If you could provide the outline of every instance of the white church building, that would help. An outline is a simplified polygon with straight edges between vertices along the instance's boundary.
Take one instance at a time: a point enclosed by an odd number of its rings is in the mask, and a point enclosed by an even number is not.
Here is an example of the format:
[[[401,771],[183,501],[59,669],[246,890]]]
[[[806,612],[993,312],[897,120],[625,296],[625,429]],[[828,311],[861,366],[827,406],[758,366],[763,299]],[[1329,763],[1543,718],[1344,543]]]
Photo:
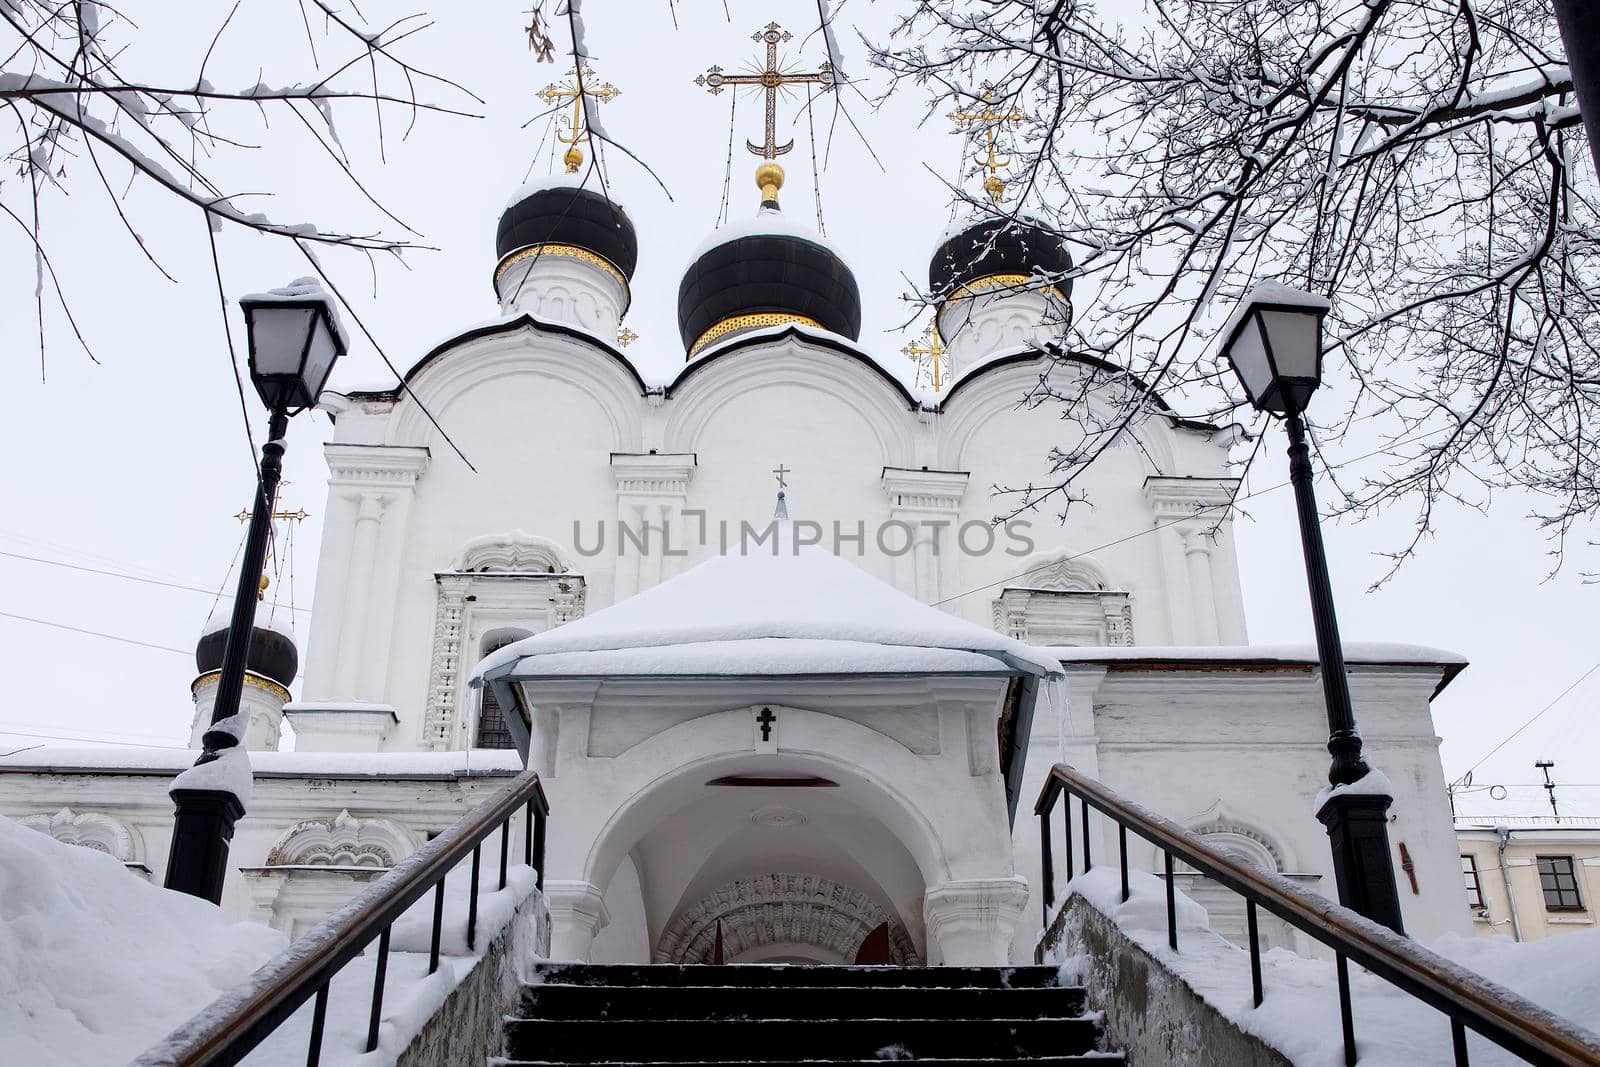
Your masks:
[[[910,392],[859,340],[860,296],[843,256],[778,210],[781,171],[765,166],[757,217],[718,229],[693,257],[678,286],[684,366],[670,382],[645,381],[613,339],[629,304],[638,244],[624,212],[572,177],[523,188],[500,219],[493,279],[501,317],[421,353],[395,389],[324,394],[334,420],[312,627],[304,647],[259,628],[246,689],[255,790],[233,840],[224,907],[298,933],[457,818],[526,763],[539,771],[551,804],[546,878],[556,956],[600,962],[707,962],[720,939],[729,962],[853,962],[871,932],[887,928],[890,962],[908,966],[1029,959],[1039,927],[1037,795],[1048,766],[1061,759],[1239,855],[1334,896],[1330,849],[1312,800],[1327,778],[1326,721],[1313,649],[1249,645],[1231,521],[1229,452],[1241,434],[1160,409],[1093,465],[1081,486],[1094,507],[1007,525],[994,486],[1039,484],[1073,423],[1057,407],[1018,404],[1048,367],[1060,388],[1090,368],[1050,347],[1073,311],[1064,248],[1049,235],[996,214],[953,232],[929,266],[949,368],[942,393]],[[1353,643],[1346,650],[1367,755],[1395,787],[1390,829],[1406,930],[1420,939],[1471,929],[1429,702],[1465,665],[1448,652]],[[179,751],[41,748],[0,758],[0,814],[111,855],[161,881],[172,825],[169,781],[193,756]],[[207,723],[222,651],[214,635],[198,651],[194,745]],[[1242,923],[1242,899],[1186,883],[1224,933]],[[441,437],[441,424],[475,461],[475,473]],[[294,751],[277,751],[284,721],[293,726]],[[1269,943],[1297,945],[1287,929],[1266,929]],[[287,701],[303,658],[302,700]]]

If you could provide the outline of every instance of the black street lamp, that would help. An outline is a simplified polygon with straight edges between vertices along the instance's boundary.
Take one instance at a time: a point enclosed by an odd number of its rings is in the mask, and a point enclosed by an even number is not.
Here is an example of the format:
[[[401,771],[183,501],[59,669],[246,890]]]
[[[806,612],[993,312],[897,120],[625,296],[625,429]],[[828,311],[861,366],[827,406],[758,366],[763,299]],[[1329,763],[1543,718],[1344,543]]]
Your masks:
[[[1336,788],[1316,814],[1330,836],[1339,902],[1400,933],[1404,933],[1387,830],[1387,812],[1393,798],[1372,785],[1383,779],[1375,774],[1367,789],[1339,790],[1370,775],[1353,709],[1312,482],[1312,472],[1302,414],[1321,377],[1321,324],[1330,306],[1324,298],[1268,281],[1252,288],[1226,331],[1223,351],[1256,408],[1283,419],[1289,436],[1290,474],[1295,493],[1328,718],[1331,786]]]
[[[203,750],[194,767],[178,776],[169,791],[177,809],[164,886],[220,903],[229,847],[237,819],[244,814],[244,805],[236,790],[228,788],[229,774],[215,764],[224,759],[241,761],[240,775],[249,776],[245,753],[228,754],[239,745],[248,724],[237,722],[257,599],[280,475],[289,416],[313,405],[345,345],[330,301],[314,279],[301,279],[287,288],[241,298],[249,339],[249,369],[252,380],[270,415],[268,438],[262,448],[258,480],[212,714],[212,725],[202,737]]]

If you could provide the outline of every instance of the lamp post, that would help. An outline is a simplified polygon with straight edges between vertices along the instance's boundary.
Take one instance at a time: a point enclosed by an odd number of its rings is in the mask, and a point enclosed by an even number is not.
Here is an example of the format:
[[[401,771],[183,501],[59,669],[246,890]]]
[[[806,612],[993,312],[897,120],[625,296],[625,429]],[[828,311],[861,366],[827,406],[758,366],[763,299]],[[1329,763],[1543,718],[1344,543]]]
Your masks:
[[[1268,281],[1252,288],[1225,331],[1224,353],[1244,387],[1253,406],[1284,421],[1290,442],[1288,452],[1314,621],[1329,730],[1327,747],[1332,759],[1328,779],[1334,790],[1316,813],[1330,836],[1339,901],[1374,921],[1404,933],[1387,831],[1387,812],[1392,800],[1377,774],[1362,788],[1341,790],[1367,778],[1371,770],[1362,755],[1362,741],[1354,715],[1315,498],[1303,413],[1321,378],[1321,324],[1330,306],[1324,298]]]
[[[244,803],[219,761],[238,762],[239,774],[248,777],[249,767],[243,751],[235,752],[249,724],[237,722],[254,620],[258,587],[263,571],[289,416],[313,405],[345,345],[330,301],[314,279],[302,279],[283,289],[244,297],[240,302],[246,318],[250,376],[270,415],[268,437],[262,448],[259,473],[212,715],[212,725],[202,737],[203,750],[194,767],[180,774],[168,791],[177,809],[164,886],[220,903],[230,842],[237,819],[244,814]]]

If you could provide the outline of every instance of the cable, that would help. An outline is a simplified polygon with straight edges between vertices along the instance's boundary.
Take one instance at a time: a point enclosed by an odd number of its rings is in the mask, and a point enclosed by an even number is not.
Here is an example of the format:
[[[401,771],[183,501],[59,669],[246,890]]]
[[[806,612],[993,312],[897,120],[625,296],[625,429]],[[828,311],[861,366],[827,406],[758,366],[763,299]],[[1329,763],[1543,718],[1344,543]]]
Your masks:
[[[217,591],[200,586],[145,577],[130,573],[99,568],[13,552],[0,550],[0,556],[99,575],[113,577],[163,587],[212,595]],[[309,613],[311,609],[304,609],[291,607],[290,610]],[[217,601],[223,598],[219,594]]]
[[[1227,503],[1197,508],[1193,514],[1176,518],[1061,558],[1052,558],[1049,562],[1013,575],[971,588],[934,602],[931,606],[936,607],[1029,575],[1056,565],[1104,550],[1191,520],[1208,512],[1231,509],[1238,504],[1292,484],[1286,480],[1252,492],[1237,496]],[[1409,438],[1396,441],[1367,453],[1348,458],[1336,464],[1323,464],[1326,470],[1335,470],[1374,456],[1388,453],[1400,445],[1412,443],[1443,432],[1450,427],[1441,427]]]
[[[193,656],[193,650],[185,650],[141,641],[117,635],[84,629],[63,624],[4,611],[0,611],[0,617],[8,618],[72,632],[152,649],[171,652],[188,657]]]
[[[0,724],[0,736],[33,738],[38,739],[76,741],[125,747],[150,748],[175,751],[194,751],[186,746],[180,746],[118,741],[96,738],[49,734],[12,730]],[[5,753],[11,755],[16,753]]]
[[[1597,661],[1553,699],[1475,762],[1451,784],[1455,784],[1478,767],[1546,713],[1600,668],[1600,661]],[[1563,783],[1557,783],[1558,787]]]

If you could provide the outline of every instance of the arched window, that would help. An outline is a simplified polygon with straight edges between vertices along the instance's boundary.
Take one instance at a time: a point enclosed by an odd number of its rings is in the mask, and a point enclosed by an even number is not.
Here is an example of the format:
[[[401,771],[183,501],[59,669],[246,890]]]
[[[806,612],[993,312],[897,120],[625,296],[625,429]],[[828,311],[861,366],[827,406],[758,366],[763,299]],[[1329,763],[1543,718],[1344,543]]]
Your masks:
[[[492,687],[485,684],[480,690],[480,702],[474,746],[478,748],[509,749],[513,747],[512,737],[506,725],[498,700]],[[484,636],[481,645],[481,656],[487,656],[501,648],[530,635],[527,631],[502,629],[492,631]]]

